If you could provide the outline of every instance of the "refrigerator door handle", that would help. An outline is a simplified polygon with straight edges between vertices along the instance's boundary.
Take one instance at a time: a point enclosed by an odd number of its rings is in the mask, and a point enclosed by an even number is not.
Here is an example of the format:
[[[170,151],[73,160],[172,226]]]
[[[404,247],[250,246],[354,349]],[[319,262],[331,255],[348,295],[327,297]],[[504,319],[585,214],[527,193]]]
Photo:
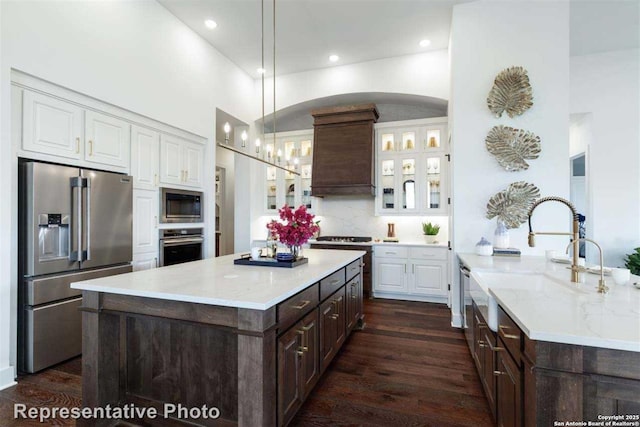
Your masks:
[[[84,235],[86,243],[84,252],[84,256],[83,261],[91,260],[91,179],[85,177],[86,197],[84,200],[86,207],[85,211],[86,213],[86,231]]]
[[[75,177],[71,179],[72,201],[72,231],[73,235],[70,239],[71,250],[70,251],[69,257],[71,261],[82,261],[82,231],[83,227],[82,220],[82,182],[80,177]]]

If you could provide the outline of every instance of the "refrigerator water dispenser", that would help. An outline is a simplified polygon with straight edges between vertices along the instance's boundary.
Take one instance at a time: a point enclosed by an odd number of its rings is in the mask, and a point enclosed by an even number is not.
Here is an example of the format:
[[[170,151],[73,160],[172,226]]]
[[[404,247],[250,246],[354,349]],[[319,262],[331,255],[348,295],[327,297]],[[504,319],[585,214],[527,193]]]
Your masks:
[[[48,214],[40,214],[38,227],[39,239],[39,262],[61,259],[69,257],[69,220],[70,214],[50,213]]]

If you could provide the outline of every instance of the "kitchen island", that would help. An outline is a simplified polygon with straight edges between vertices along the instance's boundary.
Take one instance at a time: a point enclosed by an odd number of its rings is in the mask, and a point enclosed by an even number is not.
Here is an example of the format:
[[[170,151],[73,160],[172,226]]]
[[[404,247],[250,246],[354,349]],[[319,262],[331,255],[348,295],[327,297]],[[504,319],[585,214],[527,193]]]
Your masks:
[[[465,299],[467,326],[465,334],[489,404],[498,424],[504,426],[537,426],[560,425],[554,423],[603,423],[611,421],[638,423],[640,414],[640,291],[630,284],[616,285],[608,278],[609,294],[598,294],[596,288],[598,275],[584,273],[581,283],[570,283],[568,265],[548,262],[544,257],[523,256],[519,258],[481,257],[471,254],[458,254],[459,260],[471,270],[469,294]],[[632,276],[631,283],[640,279]]]
[[[283,268],[233,265],[238,254],[105,278],[74,283],[71,287],[83,290],[83,406],[88,408],[115,406],[155,407],[161,415],[168,403],[186,408],[214,408],[220,412],[217,419],[172,416],[168,424],[264,426],[284,425],[289,422],[348,336],[362,321],[362,293],[361,276],[363,251],[304,250],[309,263],[293,268]],[[87,425],[109,425],[113,420],[90,420]]]

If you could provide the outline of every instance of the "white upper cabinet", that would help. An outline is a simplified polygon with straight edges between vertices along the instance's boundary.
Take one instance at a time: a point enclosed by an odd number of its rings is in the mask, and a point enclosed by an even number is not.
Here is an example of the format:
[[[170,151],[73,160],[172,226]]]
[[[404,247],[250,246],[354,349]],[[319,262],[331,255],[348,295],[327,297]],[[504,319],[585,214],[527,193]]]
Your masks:
[[[160,182],[167,184],[183,184],[184,174],[182,148],[184,142],[180,139],[169,135],[161,134],[160,151]]]
[[[202,187],[203,185],[204,152],[204,146],[198,143],[185,142],[183,150],[184,154],[185,184],[194,187]]]
[[[160,140],[160,181],[164,184],[170,184],[201,188],[203,184],[204,160],[204,153],[205,147],[201,144],[189,141],[170,135],[162,134]]]
[[[410,121],[405,124],[398,122],[392,124],[386,123],[376,125],[377,183],[377,190],[375,208],[376,215],[400,215],[404,214],[415,215],[448,214],[448,161],[449,157],[446,153],[447,146],[444,140],[447,122],[442,119],[428,119],[419,121]]]
[[[133,187],[140,189],[156,189],[159,183],[159,163],[160,137],[158,132],[142,127],[136,126],[132,126],[131,137],[131,174],[134,178]]]
[[[81,158],[83,136],[82,129],[83,110],[75,105],[42,94],[24,91],[23,105],[23,149],[30,151],[75,159]]]
[[[122,120],[110,116],[87,110],[85,114],[85,161],[125,168],[129,168],[130,148],[130,124]]]

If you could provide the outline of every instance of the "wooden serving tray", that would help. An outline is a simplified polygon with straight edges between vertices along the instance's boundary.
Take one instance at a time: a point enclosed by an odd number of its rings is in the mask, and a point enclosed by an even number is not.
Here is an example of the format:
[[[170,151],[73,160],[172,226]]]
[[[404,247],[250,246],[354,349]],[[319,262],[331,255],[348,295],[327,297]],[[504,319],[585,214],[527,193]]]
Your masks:
[[[269,267],[288,268],[292,268],[308,263],[308,258],[304,257],[298,260],[294,261],[279,261],[274,258],[268,258],[264,257],[259,260],[254,260],[249,256],[247,257],[243,257],[234,260],[234,264],[239,265],[245,265],[258,266]]]

